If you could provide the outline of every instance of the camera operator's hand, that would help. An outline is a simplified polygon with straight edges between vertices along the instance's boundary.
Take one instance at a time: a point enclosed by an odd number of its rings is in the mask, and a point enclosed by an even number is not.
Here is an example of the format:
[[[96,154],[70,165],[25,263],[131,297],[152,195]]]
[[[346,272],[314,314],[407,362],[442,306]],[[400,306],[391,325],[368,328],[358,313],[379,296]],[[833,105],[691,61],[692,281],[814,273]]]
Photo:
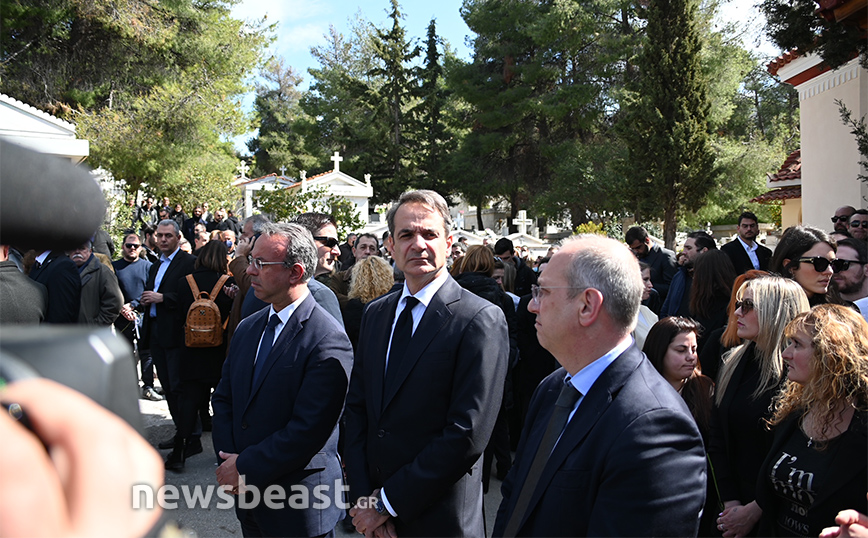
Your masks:
[[[163,482],[163,463],[156,451],[127,423],[81,394],[55,382],[43,379],[33,379],[12,383],[0,391],[0,399],[4,404],[19,403],[39,438],[4,412],[0,412],[0,513],[0,536],[123,536],[142,537],[158,522],[160,508],[134,510],[132,506],[132,489],[134,484],[149,484],[156,491]]]

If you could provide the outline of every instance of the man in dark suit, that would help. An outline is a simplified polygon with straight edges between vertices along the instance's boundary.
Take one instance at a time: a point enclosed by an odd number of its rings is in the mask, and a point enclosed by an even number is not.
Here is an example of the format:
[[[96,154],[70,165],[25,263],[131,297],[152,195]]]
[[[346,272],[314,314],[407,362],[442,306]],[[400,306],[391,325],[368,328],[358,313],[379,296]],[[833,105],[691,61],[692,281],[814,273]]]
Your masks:
[[[398,536],[484,536],[482,507],[481,456],[488,442],[500,408],[509,352],[509,340],[506,321],[500,308],[460,287],[444,269],[452,241],[450,212],[443,198],[432,190],[405,193],[387,215],[390,232],[387,246],[406,279],[402,291],[391,293],[370,303],[363,317],[347,403],[345,457],[351,499],[358,499],[350,513],[357,531],[364,534],[397,532]]]
[[[586,235],[567,243],[552,259],[534,291],[529,310],[537,315],[536,327],[540,343],[563,365],[540,384],[531,403],[514,464],[503,485],[503,498],[493,531],[493,536],[696,536],[706,490],[705,455],[699,430],[680,396],[664,380],[635,345],[630,333],[635,325],[643,286],[637,261],[621,243],[600,236]]]
[[[0,324],[39,323],[44,320],[47,308],[47,291],[45,286],[34,281],[20,271],[14,261],[9,260],[8,254],[10,247],[6,245],[0,245],[0,298]]]
[[[31,279],[46,287],[48,295],[48,306],[44,321],[47,323],[66,324],[78,322],[81,297],[81,280],[76,266],[63,251],[52,250],[43,252],[36,257],[36,264],[32,267],[29,275]]]
[[[184,341],[183,325],[187,314],[178,310],[178,290],[180,285],[188,285],[181,279],[193,271],[196,258],[180,250],[179,245],[181,234],[176,221],[169,219],[159,222],[154,235],[161,254],[159,261],[152,264],[140,303],[144,305],[152,359],[165,395],[174,422],[178,414],[178,399],[177,386],[180,363],[183,359]],[[197,450],[196,445],[190,445],[189,455],[202,451],[200,443]],[[172,448],[172,442],[163,442],[159,448]]]
[[[756,238],[759,232],[758,220],[755,214],[745,211],[739,217],[737,239],[722,246],[720,250],[729,256],[738,276],[752,269],[768,270],[769,262],[772,256],[772,251],[756,242]]]
[[[352,361],[352,348],[348,338],[336,321],[317,304],[306,286],[316,267],[316,248],[309,232],[297,224],[266,224],[251,253],[252,261],[247,270],[257,297],[271,305],[242,320],[236,329],[224,366],[221,380],[213,396],[214,420],[213,438],[215,450],[222,462],[217,471],[218,483],[244,495],[244,486],[254,486],[261,491],[271,488],[284,493],[276,503],[259,503],[251,508],[235,507],[244,536],[310,536],[333,535],[333,529],[343,514],[342,470],[337,454],[337,423],[343,407]],[[294,507],[288,498],[298,493],[300,487],[314,506]],[[317,508],[316,491],[329,500]]]

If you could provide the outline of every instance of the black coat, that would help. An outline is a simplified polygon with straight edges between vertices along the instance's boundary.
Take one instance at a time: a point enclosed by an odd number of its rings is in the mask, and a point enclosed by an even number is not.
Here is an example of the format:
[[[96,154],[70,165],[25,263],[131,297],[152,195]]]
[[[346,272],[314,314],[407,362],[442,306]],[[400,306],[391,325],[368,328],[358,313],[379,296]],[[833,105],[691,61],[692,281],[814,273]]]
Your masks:
[[[38,269],[34,267],[29,274],[30,278],[46,287],[48,294],[48,307],[44,321],[48,323],[78,323],[81,297],[81,280],[75,263],[61,251],[52,251]]]
[[[754,268],[747,253],[738,238],[720,247],[721,251],[728,255],[732,262],[737,275],[742,274]],[[771,250],[759,244],[756,252],[761,270],[767,271],[772,254]]]
[[[203,348],[193,348],[185,347],[184,354],[184,359],[179,370],[181,381],[199,380],[216,382],[220,377],[223,364],[226,353],[226,333],[224,332],[223,344],[217,347]],[[221,275],[215,271],[201,267],[193,271],[192,275],[200,291],[210,293]],[[184,319],[188,310],[195,299],[185,275],[178,284],[178,309]],[[216,297],[212,297],[220,310],[221,316],[221,322],[225,322],[229,315],[233,300],[226,295],[221,288]],[[230,277],[223,286],[234,284],[234,278]]]

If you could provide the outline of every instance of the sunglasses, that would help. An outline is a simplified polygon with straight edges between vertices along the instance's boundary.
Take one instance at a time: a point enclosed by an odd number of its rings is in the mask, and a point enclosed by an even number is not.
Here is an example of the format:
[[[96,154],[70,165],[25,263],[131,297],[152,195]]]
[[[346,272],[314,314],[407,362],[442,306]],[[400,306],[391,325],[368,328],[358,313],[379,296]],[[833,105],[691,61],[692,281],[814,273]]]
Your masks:
[[[313,239],[319,242],[323,245],[331,249],[337,247],[339,243],[338,239],[331,237],[318,236],[314,236]]]
[[[743,299],[745,300],[740,300],[735,303],[736,310],[741,309],[743,314],[746,314],[755,309],[755,303],[750,299]]]
[[[125,247],[129,249],[137,249],[141,247],[141,244],[127,243],[125,243]]]
[[[868,228],[868,220],[858,221],[860,220],[856,220],[849,223],[849,226],[853,228],[859,228],[860,226],[863,228]]]
[[[832,223],[842,222],[846,222],[849,218],[850,217],[844,216],[832,216],[831,219]]]
[[[849,267],[849,261],[837,259],[831,260],[820,256],[815,257],[803,257],[796,260],[801,263],[811,263],[817,272],[824,272],[831,264],[834,274],[845,270]]]

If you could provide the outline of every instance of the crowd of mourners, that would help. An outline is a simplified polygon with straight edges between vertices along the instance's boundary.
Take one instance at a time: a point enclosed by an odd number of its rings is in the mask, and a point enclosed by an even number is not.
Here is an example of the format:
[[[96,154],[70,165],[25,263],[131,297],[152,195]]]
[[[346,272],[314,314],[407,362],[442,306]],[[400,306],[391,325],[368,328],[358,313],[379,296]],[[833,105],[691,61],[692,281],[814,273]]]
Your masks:
[[[681,398],[694,419],[706,453],[705,501],[698,529],[699,536],[855,536],[868,531],[856,521],[835,520],[840,511],[853,508],[865,514],[868,477],[868,211],[845,206],[835,211],[830,232],[810,226],[792,226],[782,233],[773,251],[759,242],[759,219],[748,211],[739,216],[737,237],[725,244],[705,231],[689,232],[678,254],[659,245],[642,226],[629,228],[622,239],[638,260],[644,289],[632,337],[654,368]],[[112,326],[133,345],[140,369],[141,398],[167,402],[177,433],[161,442],[167,470],[183,472],[186,460],[202,452],[201,433],[212,429],[211,397],[229,370],[227,356],[240,323],[274,304],[257,277],[265,265],[282,263],[251,256],[257,241],[274,233],[271,222],[259,214],[240,221],[231,211],[199,204],[187,215],[181,205],[147,198],[141,205],[131,204],[134,216],[118,250],[104,230],[73,251],[20,252],[10,245],[0,249],[0,323],[45,322]],[[462,288],[496,306],[508,340],[508,359],[502,381],[502,397],[482,459],[482,488],[487,492],[492,473],[502,482],[510,472],[539,384],[558,368],[559,362],[537,335],[537,315],[548,286],[538,285],[558,247],[533,260],[528,248],[504,238],[493,244],[468,245],[465,239],[452,241],[445,261],[449,276]],[[291,221],[312,236],[316,259],[307,284],[310,294],[346,335],[358,360],[360,342],[371,347],[369,306],[379,298],[405,289],[404,274],[392,258],[398,238],[353,232],[341,240],[333,216],[306,212]],[[190,307],[205,291],[219,308],[224,336],[218,346],[188,347],[184,327]],[[388,513],[403,513],[397,486],[388,486]],[[246,521],[239,515],[246,536],[254,523],[264,526],[263,519]],[[356,515],[354,523],[363,534],[368,520]],[[397,331],[401,321],[396,314],[390,330]],[[345,437],[343,417],[339,428],[341,443]],[[376,529],[388,536],[389,526]]]

